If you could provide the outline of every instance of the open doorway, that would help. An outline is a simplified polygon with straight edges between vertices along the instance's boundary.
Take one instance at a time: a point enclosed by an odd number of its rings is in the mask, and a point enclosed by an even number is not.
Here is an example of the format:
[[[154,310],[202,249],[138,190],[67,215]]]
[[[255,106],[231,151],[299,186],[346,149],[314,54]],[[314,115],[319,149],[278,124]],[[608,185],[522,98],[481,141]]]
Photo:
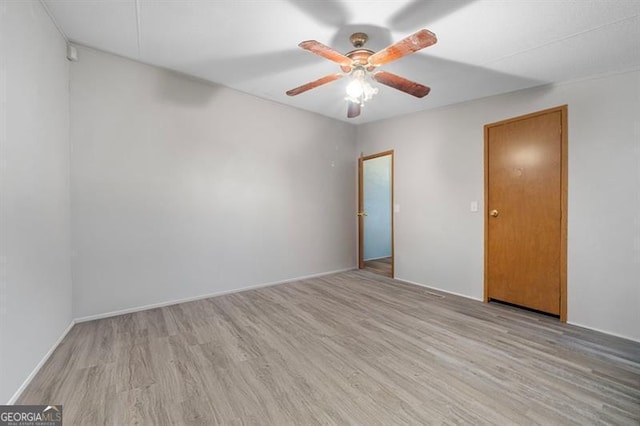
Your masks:
[[[359,158],[359,197],[358,201],[359,245],[358,250],[359,268],[369,270],[375,273],[389,277],[394,277],[393,219],[393,151],[387,151],[376,154]]]

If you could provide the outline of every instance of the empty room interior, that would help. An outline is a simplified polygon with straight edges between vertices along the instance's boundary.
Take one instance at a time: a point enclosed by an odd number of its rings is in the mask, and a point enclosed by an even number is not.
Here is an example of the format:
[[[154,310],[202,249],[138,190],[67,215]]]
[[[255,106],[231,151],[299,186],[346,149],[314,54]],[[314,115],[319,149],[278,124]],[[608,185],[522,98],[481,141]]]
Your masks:
[[[0,0],[0,403],[2,412],[20,409],[54,413],[68,425],[307,424],[593,424],[638,425],[640,421],[640,1],[429,0],[359,1]]]

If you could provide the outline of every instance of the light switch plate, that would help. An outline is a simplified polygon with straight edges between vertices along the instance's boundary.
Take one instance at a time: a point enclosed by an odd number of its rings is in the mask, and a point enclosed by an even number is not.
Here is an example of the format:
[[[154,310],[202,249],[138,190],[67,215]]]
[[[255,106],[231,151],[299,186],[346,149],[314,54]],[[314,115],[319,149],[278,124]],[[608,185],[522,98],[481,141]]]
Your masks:
[[[400,211],[400,205],[398,204],[394,204],[394,213],[399,213]]]
[[[470,211],[473,212],[478,212],[479,208],[478,203],[478,201],[471,201],[470,204]]]

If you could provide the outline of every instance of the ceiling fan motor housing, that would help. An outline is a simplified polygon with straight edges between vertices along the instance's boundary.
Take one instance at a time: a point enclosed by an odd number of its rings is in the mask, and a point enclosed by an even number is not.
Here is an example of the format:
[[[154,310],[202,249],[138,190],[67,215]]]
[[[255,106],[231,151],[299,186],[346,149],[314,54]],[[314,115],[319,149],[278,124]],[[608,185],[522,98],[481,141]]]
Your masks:
[[[376,67],[368,66],[368,58],[375,53],[370,50],[362,48],[358,48],[344,55],[352,60],[352,66],[342,66],[341,69],[345,72],[350,72],[354,68],[358,66],[362,67],[366,67],[367,71],[371,71]]]

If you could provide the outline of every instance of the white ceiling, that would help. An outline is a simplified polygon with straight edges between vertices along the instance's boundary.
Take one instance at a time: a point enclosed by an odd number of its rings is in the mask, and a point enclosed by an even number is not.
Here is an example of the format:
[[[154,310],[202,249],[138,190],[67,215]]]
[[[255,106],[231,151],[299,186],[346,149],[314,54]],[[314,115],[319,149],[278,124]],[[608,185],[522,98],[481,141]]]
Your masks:
[[[42,0],[68,40],[147,63],[167,68],[208,80],[260,97],[357,124],[538,85],[640,69],[640,0],[474,0],[327,1],[263,0]],[[364,31],[371,37],[366,47],[376,51],[425,27],[438,35],[438,44],[380,68],[432,87],[431,93],[422,100],[381,85],[379,94],[364,107],[361,117],[346,119],[345,78],[294,97],[285,96],[287,90],[339,70],[338,65],[298,48],[297,44],[304,40],[315,39],[342,52],[352,50],[347,38],[353,32]]]

